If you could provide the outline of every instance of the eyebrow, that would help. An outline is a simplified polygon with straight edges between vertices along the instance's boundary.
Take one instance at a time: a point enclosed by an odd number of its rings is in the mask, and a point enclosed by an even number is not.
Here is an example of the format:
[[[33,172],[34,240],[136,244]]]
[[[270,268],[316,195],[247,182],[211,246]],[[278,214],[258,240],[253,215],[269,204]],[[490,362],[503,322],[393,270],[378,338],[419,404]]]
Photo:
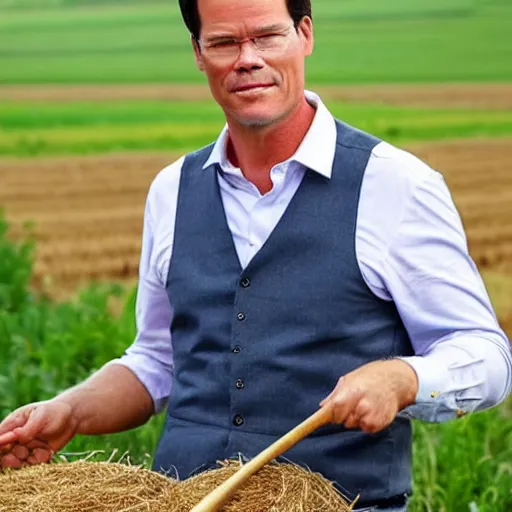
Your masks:
[[[280,24],[275,24],[271,25],[265,26],[255,30],[253,34],[262,34],[272,32],[278,32],[286,30],[287,28]]]
[[[280,24],[272,24],[255,29],[252,33],[254,35],[259,35],[267,33],[284,31],[287,28]],[[238,38],[231,34],[214,34],[204,39],[204,43],[212,43],[223,40],[235,40]]]

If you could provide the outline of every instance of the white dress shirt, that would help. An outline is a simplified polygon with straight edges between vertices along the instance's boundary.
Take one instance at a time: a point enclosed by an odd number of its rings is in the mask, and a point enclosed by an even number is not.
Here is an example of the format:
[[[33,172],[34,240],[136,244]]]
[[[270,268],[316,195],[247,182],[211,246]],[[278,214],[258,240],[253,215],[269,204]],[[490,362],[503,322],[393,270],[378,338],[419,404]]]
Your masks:
[[[362,184],[356,230],[356,253],[362,275],[372,292],[382,299],[395,302],[414,349],[415,356],[402,358],[417,372],[419,387],[416,403],[400,414],[428,421],[442,421],[498,404],[510,392],[512,380],[512,359],[509,342],[498,324],[481,278],[469,254],[462,224],[442,176],[412,155],[383,142],[375,147],[369,160]],[[173,378],[173,354],[170,329],[172,301],[165,290],[173,246],[178,190],[184,157],[161,171],[150,187],[146,205],[136,316],[138,333],[134,342],[123,357],[110,363],[124,365],[134,372],[153,398],[156,413],[164,408],[170,394]],[[329,178],[331,174],[337,136],[334,119],[317,95],[306,91],[307,100],[317,109],[314,120],[300,147],[290,159],[271,169],[272,190],[263,195],[244,176],[241,170],[231,165],[226,156],[227,128],[223,130],[205,166],[205,172],[215,172],[214,163],[219,163],[223,171],[217,175],[227,220],[242,267],[246,266],[267,240],[295,194],[307,167]]]

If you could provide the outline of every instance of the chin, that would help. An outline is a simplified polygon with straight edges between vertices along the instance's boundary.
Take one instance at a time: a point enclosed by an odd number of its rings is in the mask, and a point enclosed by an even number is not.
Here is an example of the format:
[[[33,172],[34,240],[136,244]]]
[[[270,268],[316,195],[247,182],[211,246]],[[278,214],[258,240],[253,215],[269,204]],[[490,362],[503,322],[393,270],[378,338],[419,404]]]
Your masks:
[[[273,117],[272,119],[267,118],[245,117],[241,117],[237,119],[241,125],[248,127],[264,127],[272,125],[276,121]]]
[[[241,125],[249,127],[265,127],[274,124],[282,119],[285,115],[283,112],[277,115],[267,112],[238,112],[234,117]]]

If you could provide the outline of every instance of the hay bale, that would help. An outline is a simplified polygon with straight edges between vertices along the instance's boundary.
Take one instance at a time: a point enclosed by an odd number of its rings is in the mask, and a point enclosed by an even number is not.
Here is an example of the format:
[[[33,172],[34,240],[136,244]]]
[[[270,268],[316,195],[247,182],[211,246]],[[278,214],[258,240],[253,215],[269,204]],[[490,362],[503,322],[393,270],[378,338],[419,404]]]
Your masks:
[[[79,462],[31,466],[18,470],[8,471],[0,476],[0,512],[112,512],[125,510],[142,511],[160,511],[162,497],[167,495],[176,482],[161,475],[140,468],[117,463],[97,462]]]
[[[123,464],[102,462],[80,462],[33,466],[0,474],[0,511],[7,512],[187,512],[212,490],[239,469],[241,461],[225,461],[217,468],[179,482],[148,470]],[[265,466],[245,484],[223,508],[223,512],[343,512],[352,510],[347,501],[336,490],[331,483],[318,474],[312,473],[292,464],[271,463]]]
[[[222,509],[223,512],[343,512],[351,510],[349,503],[334,487],[332,483],[319,474],[308,471],[296,465],[288,463],[284,464],[275,462],[266,465],[257,473],[250,478],[247,482]],[[229,460],[222,463],[220,468],[205,472],[181,482],[172,489],[172,503],[169,503],[171,512],[187,512],[211,491],[236,472],[240,467],[241,462]]]

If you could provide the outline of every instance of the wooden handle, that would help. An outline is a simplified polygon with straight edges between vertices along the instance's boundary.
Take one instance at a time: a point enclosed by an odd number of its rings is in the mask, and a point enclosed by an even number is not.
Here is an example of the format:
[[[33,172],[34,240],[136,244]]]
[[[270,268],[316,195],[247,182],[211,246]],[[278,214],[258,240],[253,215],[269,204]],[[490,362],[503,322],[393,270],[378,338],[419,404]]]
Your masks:
[[[280,438],[250,461],[242,466],[237,472],[207,495],[203,500],[190,511],[193,512],[217,512],[225,503],[249,478],[266,464],[288,450],[301,440],[320,427],[332,422],[332,411],[330,407],[323,407],[316,412],[296,427]]]

